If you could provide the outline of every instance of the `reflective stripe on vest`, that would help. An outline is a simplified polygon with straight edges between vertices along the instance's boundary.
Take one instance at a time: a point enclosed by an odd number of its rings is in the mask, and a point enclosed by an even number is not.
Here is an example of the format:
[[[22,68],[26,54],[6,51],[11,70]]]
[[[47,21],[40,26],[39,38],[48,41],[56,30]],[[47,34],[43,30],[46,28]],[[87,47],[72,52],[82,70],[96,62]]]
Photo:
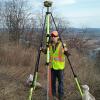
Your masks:
[[[54,58],[55,61],[64,62],[64,59],[58,58]]]
[[[65,58],[62,48],[62,43],[60,42],[57,47],[55,51],[56,52],[53,52],[52,47],[51,45],[50,50],[50,56],[51,68],[56,69],[54,70],[64,69],[65,63]]]

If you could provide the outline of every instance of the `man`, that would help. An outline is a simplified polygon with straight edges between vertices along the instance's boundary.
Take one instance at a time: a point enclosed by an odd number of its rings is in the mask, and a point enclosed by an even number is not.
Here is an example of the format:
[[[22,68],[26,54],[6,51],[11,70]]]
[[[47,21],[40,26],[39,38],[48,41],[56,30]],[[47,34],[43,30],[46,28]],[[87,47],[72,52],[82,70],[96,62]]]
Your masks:
[[[58,96],[59,100],[65,100],[63,99],[64,93],[64,85],[63,87],[64,83],[64,75],[65,61],[65,55],[69,56],[68,49],[67,49],[65,44],[62,45],[62,43],[60,39],[57,31],[53,31],[51,34],[51,37],[49,45],[50,51],[50,60],[51,74],[52,88],[52,90],[53,100],[56,100],[56,80],[58,77]],[[45,53],[46,53],[46,49],[41,48],[40,50],[41,50]]]
[[[50,59],[51,73],[52,87],[52,93],[54,100],[56,100],[56,77],[58,80],[58,96],[59,100],[65,100],[63,99],[64,93],[64,75],[65,61],[65,55],[69,56],[68,55],[68,50],[64,44],[64,48],[62,45],[62,43],[59,38],[58,33],[57,31],[53,31],[51,34],[51,38],[50,49]]]

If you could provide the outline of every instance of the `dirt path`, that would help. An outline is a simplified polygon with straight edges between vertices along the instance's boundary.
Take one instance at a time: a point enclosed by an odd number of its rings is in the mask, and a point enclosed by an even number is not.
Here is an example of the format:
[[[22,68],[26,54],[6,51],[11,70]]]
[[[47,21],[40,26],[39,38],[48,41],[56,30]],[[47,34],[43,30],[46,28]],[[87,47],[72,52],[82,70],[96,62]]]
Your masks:
[[[9,66],[3,67],[5,66],[0,66],[0,100],[27,100],[29,89],[30,88],[25,85],[25,81],[27,77],[31,71],[29,70],[32,68],[26,67],[21,67]],[[46,100],[46,91],[47,93],[45,85],[43,85],[43,88],[37,89],[36,90],[35,92],[34,90],[33,96],[33,100]],[[73,100],[79,100],[80,100],[76,92],[76,95],[73,94],[75,94],[75,90],[74,92],[75,89],[73,87],[69,87],[69,90],[68,87],[66,87],[65,90],[65,99],[63,100],[72,100],[71,98],[73,97],[70,97],[74,95],[74,97]],[[96,100],[100,100],[100,90],[96,90],[95,92],[95,96],[98,97]],[[45,84],[45,81],[43,80],[46,80],[45,77],[41,77],[43,78],[40,80],[42,85],[43,84]],[[42,74],[42,76],[46,76],[45,75],[44,73],[40,71],[40,74]],[[68,91],[73,91],[71,92]]]
[[[0,100],[27,100],[29,89],[29,88],[30,87],[26,86],[25,81],[27,77],[28,76],[30,71],[28,70],[31,68],[24,67],[26,68],[22,67],[18,67],[12,66],[13,67],[9,66],[7,67],[1,66],[0,69]],[[37,89],[33,94],[33,98],[34,96],[33,100],[46,100],[46,90],[43,88],[40,89],[42,90]]]

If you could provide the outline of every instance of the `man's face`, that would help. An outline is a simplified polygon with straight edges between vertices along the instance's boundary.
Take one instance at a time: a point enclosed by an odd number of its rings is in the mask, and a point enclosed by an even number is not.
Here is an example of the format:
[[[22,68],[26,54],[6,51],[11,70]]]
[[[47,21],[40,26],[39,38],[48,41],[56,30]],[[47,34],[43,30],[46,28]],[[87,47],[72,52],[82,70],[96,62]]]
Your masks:
[[[57,36],[51,36],[52,41],[55,43],[57,43],[59,37]]]

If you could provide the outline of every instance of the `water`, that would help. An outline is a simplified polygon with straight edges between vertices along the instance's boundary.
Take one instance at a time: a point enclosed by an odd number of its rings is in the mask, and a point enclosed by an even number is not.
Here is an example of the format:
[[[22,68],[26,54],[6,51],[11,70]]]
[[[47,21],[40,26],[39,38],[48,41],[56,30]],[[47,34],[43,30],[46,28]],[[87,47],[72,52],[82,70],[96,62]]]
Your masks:
[[[98,52],[100,52],[100,47],[97,48],[89,51],[89,58],[94,59],[97,57]]]

